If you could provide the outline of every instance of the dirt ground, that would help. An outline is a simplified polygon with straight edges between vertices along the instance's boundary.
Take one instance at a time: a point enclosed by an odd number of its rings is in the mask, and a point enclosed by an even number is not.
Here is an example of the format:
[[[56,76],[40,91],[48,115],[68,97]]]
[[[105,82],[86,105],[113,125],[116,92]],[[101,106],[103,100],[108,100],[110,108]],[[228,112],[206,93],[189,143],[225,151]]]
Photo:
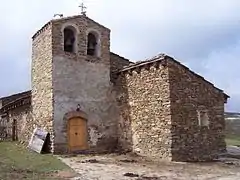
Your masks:
[[[160,162],[154,162],[144,159],[140,157],[128,155],[109,154],[107,155],[88,155],[72,157],[60,157],[61,160],[68,165],[78,173],[77,177],[71,179],[74,180],[240,180],[240,160],[231,158],[222,158],[216,162],[206,163],[186,163],[168,162],[164,161]]]

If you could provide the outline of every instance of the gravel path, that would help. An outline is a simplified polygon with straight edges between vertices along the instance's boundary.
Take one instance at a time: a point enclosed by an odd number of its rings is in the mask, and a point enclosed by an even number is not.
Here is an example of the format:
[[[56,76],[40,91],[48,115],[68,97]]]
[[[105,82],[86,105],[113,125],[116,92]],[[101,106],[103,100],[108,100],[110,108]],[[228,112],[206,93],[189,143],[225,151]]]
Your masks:
[[[76,157],[71,157],[59,158],[68,165],[78,173],[78,177],[71,179],[74,180],[240,180],[240,160],[229,158],[222,158],[221,162],[205,163],[185,163],[163,162],[153,163],[155,162],[148,161],[139,157],[135,157],[128,155],[107,154],[109,155],[80,155]]]

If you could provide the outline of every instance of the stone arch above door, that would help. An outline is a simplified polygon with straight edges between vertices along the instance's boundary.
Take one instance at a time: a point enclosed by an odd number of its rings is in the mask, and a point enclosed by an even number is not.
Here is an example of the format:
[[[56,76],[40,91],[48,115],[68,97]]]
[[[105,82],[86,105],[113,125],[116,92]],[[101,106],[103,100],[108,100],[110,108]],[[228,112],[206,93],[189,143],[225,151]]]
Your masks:
[[[68,120],[75,117],[79,117],[87,121],[88,119],[87,114],[84,112],[80,110],[78,111],[71,111],[65,114],[64,117],[64,122],[68,123],[67,122]]]

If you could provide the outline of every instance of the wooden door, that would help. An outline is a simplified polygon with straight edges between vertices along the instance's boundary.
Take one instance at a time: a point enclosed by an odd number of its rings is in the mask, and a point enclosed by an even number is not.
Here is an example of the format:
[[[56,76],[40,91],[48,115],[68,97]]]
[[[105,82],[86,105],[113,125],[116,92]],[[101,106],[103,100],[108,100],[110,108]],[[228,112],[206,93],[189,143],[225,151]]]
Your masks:
[[[77,117],[75,118],[71,118],[68,123],[68,141],[69,149],[72,153],[74,151],[85,150],[88,148],[87,137],[87,125],[86,120],[85,120],[81,118]]]
[[[12,123],[12,139],[13,141],[17,141],[18,140],[17,135],[17,121],[15,118]]]

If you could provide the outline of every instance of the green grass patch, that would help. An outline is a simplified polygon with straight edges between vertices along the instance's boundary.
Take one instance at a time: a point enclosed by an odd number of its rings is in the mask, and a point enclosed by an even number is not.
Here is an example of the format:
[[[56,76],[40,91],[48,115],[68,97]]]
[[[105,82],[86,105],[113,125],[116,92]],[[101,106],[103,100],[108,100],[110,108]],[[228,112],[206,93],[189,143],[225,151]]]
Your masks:
[[[0,180],[27,179],[31,180],[40,179],[42,180],[47,179],[65,179],[57,176],[60,171],[71,171],[69,167],[63,163],[51,154],[40,154],[33,152],[21,145],[17,144],[17,142],[0,142]]]
[[[227,145],[229,145],[240,146],[240,136],[232,135],[226,135],[226,140],[225,138]]]

